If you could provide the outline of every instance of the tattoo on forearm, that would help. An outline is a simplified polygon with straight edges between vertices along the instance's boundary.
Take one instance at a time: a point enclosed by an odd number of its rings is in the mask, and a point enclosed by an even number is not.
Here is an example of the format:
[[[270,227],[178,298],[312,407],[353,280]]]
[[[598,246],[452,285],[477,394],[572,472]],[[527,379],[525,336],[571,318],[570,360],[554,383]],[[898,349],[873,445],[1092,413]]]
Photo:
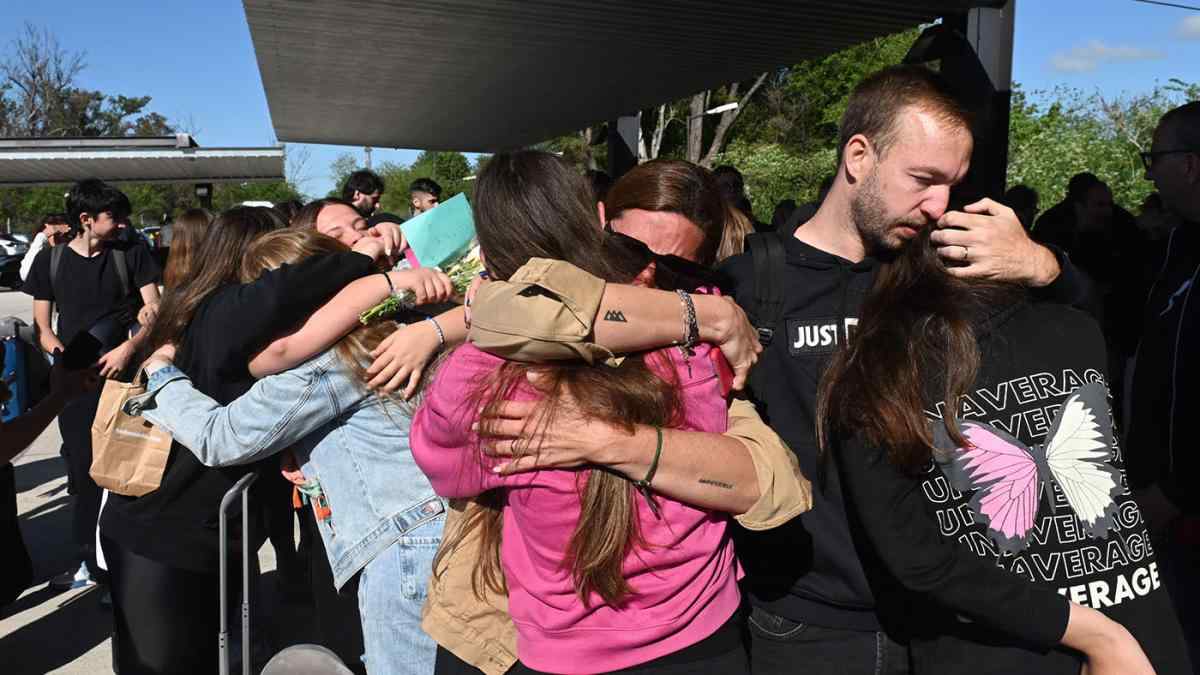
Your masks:
[[[734,485],[732,483],[711,479],[701,478],[698,483],[702,484],[709,485],[730,490],[734,489]]]
[[[618,310],[608,310],[604,316],[604,320],[612,322],[619,322],[626,323],[628,322],[622,311]]]

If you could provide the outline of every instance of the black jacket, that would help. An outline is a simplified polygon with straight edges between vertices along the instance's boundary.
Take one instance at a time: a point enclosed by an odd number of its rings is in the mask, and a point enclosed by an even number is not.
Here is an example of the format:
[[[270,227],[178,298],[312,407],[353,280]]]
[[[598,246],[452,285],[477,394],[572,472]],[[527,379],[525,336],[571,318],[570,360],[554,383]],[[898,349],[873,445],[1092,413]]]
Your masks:
[[[782,324],[760,357],[752,395],[761,415],[797,455],[802,471],[814,482],[813,509],[778,529],[762,532],[738,531],[739,556],[747,572],[746,586],[752,604],[793,621],[849,630],[879,630],[874,598],[861,566],[848,523],[838,473],[819,461],[815,429],[816,394],[819,381],[836,347],[853,334],[864,298],[874,283],[878,263],[870,258],[856,264],[820,250],[787,235],[780,235],[786,251]],[[731,258],[721,269],[731,280],[734,299],[753,316],[755,300],[753,257],[748,253]],[[1083,303],[1084,288],[1066,257],[1058,255],[1063,272],[1043,293],[1073,305]]]
[[[1097,324],[1083,313],[1061,305],[1023,302],[996,312],[977,326],[981,363],[977,379],[963,399],[960,427],[976,447],[966,452],[950,441],[939,418],[946,413],[936,394],[928,395],[927,411],[943,452],[923,473],[904,472],[889,461],[882,449],[851,439],[832,451],[848,498],[851,525],[886,628],[910,642],[916,673],[1012,673],[1077,674],[1081,664],[1075,653],[1056,647],[1068,624],[1068,599],[1098,609],[1125,626],[1139,641],[1159,673],[1189,673],[1186,648],[1136,503],[1125,485],[1122,456],[1115,441],[1106,393],[1106,348]]]
[[[1200,356],[1195,348],[1200,336],[1200,297],[1194,303],[1191,298],[1200,273],[1200,224],[1185,224],[1172,231],[1166,259],[1157,275],[1146,302],[1142,319],[1142,331],[1134,369],[1129,426],[1126,441],[1130,481],[1135,488],[1142,488],[1157,483],[1176,505],[1189,514],[1200,514],[1200,493],[1190,481],[1200,470],[1200,460],[1194,440],[1189,435],[1189,419],[1200,407]]]

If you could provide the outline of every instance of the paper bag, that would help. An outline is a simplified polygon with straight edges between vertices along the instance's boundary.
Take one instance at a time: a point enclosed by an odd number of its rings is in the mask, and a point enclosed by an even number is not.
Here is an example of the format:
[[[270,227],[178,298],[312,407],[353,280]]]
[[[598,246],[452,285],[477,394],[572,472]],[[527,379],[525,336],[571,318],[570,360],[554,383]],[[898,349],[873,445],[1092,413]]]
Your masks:
[[[140,372],[134,383],[127,383],[111,380],[105,382],[92,428],[93,458],[90,474],[98,485],[120,495],[138,497],[153,491],[159,487],[170,454],[172,438],[168,432],[155,426],[143,418],[127,415],[122,408],[128,399],[145,393],[146,389]]]

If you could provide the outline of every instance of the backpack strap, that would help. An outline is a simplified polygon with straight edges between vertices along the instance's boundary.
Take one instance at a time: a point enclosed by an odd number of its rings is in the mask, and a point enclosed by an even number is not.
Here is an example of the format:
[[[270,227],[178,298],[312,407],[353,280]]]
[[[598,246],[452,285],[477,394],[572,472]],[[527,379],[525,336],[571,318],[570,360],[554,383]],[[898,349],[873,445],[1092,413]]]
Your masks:
[[[122,288],[122,294],[124,298],[128,298],[131,294],[131,287],[125,251],[119,248],[111,248],[112,259]]]
[[[61,262],[63,257],[65,244],[51,247],[50,262],[50,278],[51,288],[54,292],[56,299],[59,295],[58,286],[59,288],[58,272],[61,266]]]
[[[748,235],[746,239],[754,266],[754,305],[749,317],[757,329],[760,343],[765,346],[769,345],[779,327],[783,310],[783,296],[782,281],[785,274],[785,249],[779,233],[762,233]]]

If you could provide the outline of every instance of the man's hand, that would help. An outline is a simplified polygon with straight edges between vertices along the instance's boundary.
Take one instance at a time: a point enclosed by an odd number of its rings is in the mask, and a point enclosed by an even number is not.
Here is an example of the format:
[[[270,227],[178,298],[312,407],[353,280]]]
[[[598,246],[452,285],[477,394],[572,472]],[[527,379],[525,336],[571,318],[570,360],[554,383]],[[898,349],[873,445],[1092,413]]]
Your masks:
[[[608,423],[586,417],[578,408],[569,393],[561,392],[556,402],[552,424],[540,424],[537,402],[506,401],[498,405],[495,416],[480,419],[473,427],[484,440],[483,448],[491,457],[516,458],[493,469],[503,475],[540,469],[556,469],[577,467],[586,464],[600,464],[621,471],[621,450],[630,448],[630,435]],[[539,379],[531,371],[529,380],[536,385]]]
[[[402,397],[407,401],[416,391],[424,369],[436,353],[440,345],[436,331],[429,321],[419,321],[399,328],[381,342],[370,354],[375,360],[367,370],[370,388],[386,393],[394,393],[403,386]]]
[[[1051,251],[1030,239],[1012,209],[988,198],[966,206],[961,211],[946,212],[939,220],[931,238],[951,274],[960,277],[1019,283],[1029,287],[1040,287],[1048,285],[1058,277],[1060,269],[1056,259]]]
[[[40,345],[45,353],[55,356],[55,360],[59,359],[66,349],[62,342],[52,333],[39,333],[39,339]]]
[[[742,390],[745,386],[750,370],[755,364],[763,348],[758,339],[758,333],[750,323],[746,314],[731,298],[719,296],[692,295],[698,315],[704,317],[712,316],[716,319],[711,321],[699,320],[700,340],[718,345],[734,372],[732,386],[733,390]]]
[[[108,379],[114,379],[120,376],[128,364],[134,350],[133,345],[127,341],[126,342],[102,356],[97,364],[101,376]]]
[[[159,303],[146,303],[141,309],[138,314],[137,319],[138,323],[144,327],[149,327],[155,319],[158,313],[159,307]]]

